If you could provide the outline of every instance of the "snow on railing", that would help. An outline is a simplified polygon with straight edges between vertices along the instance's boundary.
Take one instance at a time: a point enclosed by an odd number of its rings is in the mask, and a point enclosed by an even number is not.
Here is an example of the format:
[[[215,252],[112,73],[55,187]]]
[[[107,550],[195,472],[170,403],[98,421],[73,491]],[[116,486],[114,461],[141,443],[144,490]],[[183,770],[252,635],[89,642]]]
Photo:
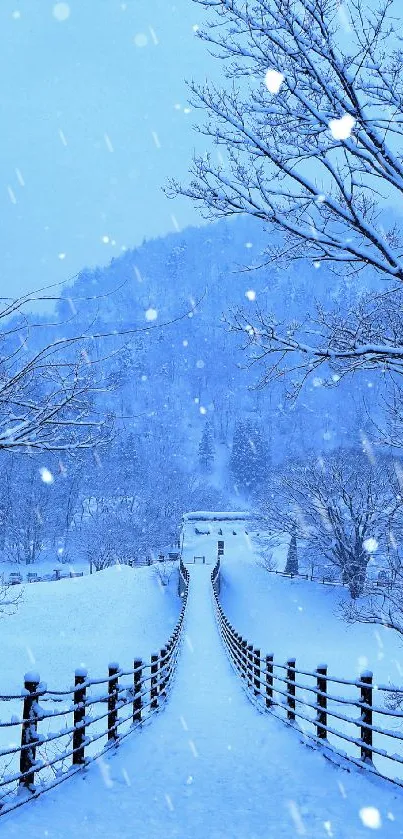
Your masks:
[[[9,746],[0,750],[0,815],[7,813],[55,786],[113,747],[117,747],[124,738],[140,728],[162,709],[168,697],[175,672],[180,646],[188,593],[189,573],[181,559],[179,570],[179,594],[182,599],[182,606],[177,623],[163,648],[151,656],[150,664],[134,658],[132,669],[124,670],[115,662],[109,664],[108,677],[90,679],[85,668],[78,668],[75,672],[74,686],[66,690],[49,690],[36,672],[28,672],[24,678],[24,687],[21,694],[0,695],[0,702],[22,702],[22,716],[13,715],[8,722],[0,721],[0,730],[9,729]],[[19,745],[15,743],[18,728],[21,732]],[[52,703],[54,708],[43,708],[41,703]],[[54,720],[57,730],[50,730]],[[48,731],[42,730],[47,723]]]
[[[273,713],[285,722],[296,727],[304,738],[308,738],[320,746],[326,756],[339,763],[345,760],[403,786],[403,711],[389,705],[403,702],[403,688],[373,683],[373,673],[365,670],[356,681],[329,676],[326,664],[319,664],[314,671],[296,669],[296,658],[289,658],[285,664],[275,662],[273,653],[264,655],[236,631],[226,615],[220,603],[220,560],[218,559],[211,576],[214,610],[222,641],[234,669],[241,678],[243,687],[253,703],[261,710]],[[338,696],[333,685],[343,685],[343,696]]]

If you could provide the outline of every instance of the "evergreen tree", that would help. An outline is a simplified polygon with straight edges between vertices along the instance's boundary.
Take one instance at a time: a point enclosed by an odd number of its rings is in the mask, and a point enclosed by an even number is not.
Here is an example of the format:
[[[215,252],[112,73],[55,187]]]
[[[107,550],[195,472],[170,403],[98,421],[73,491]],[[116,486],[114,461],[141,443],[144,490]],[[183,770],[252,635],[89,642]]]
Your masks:
[[[296,533],[296,529],[294,526],[292,533],[289,547],[288,551],[286,564],[285,569],[285,573],[290,574],[298,574],[298,559],[297,546]]]
[[[204,427],[202,437],[199,446],[199,462],[202,468],[207,471],[211,471],[214,461],[214,445],[211,425],[208,421]]]
[[[230,470],[237,485],[245,491],[254,492],[260,487],[264,479],[269,463],[269,455],[267,443],[262,429],[257,422],[249,419],[244,421],[240,421],[236,424],[234,432],[232,452],[230,463]]]

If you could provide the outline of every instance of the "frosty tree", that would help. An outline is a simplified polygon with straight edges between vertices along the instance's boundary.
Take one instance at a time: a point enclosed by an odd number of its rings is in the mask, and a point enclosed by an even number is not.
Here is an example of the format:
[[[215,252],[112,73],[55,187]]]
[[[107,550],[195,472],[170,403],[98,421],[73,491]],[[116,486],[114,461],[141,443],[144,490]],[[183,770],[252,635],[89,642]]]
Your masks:
[[[208,421],[204,426],[201,440],[199,446],[199,462],[202,468],[207,471],[211,471],[214,461],[214,444],[211,425]]]
[[[194,0],[209,13],[209,27],[198,33],[225,68],[227,84],[221,89],[211,83],[191,84],[193,104],[208,114],[209,120],[201,130],[219,146],[218,162],[209,153],[194,159],[192,180],[188,186],[173,184],[173,188],[201,205],[208,217],[248,214],[283,234],[282,244],[272,248],[269,258],[309,259],[316,267],[323,263],[357,275],[364,269],[371,269],[397,288],[403,279],[402,239],[394,224],[388,226],[382,212],[386,204],[400,206],[403,190],[403,160],[400,152],[403,130],[403,59],[400,30],[393,12],[394,0],[386,0],[374,11],[361,0],[348,0],[342,5],[336,0]],[[382,311],[394,309],[392,300],[383,298],[370,330],[356,311],[330,324],[324,316],[321,329],[279,324],[262,311],[255,319],[238,314],[234,327],[243,332],[265,364],[268,378],[294,366],[309,372],[325,362],[338,362],[346,369],[371,366],[403,370],[400,317],[398,335],[382,317]]]
[[[373,551],[387,553],[390,543],[401,530],[402,514],[402,504],[399,485],[399,469],[388,456],[380,457],[373,463],[362,451],[337,449],[324,460],[313,457],[305,461],[296,461],[285,464],[284,468],[271,477],[270,490],[262,504],[262,511],[270,528],[276,532],[286,533],[299,538],[314,555],[319,555],[339,569],[344,582],[348,584],[352,598],[359,597],[364,587],[368,562]]]
[[[91,337],[82,335],[41,340],[41,324],[36,324],[25,312],[25,308],[41,300],[55,299],[40,292],[14,299],[1,299],[0,304],[0,450],[15,451],[62,451],[91,447],[103,437],[107,425],[96,413],[94,402],[102,381],[96,371],[97,365],[92,359]]]
[[[248,492],[253,492],[263,483],[269,463],[269,456],[268,449],[262,428],[253,420],[247,419],[236,423],[234,431],[232,450],[230,462],[230,470],[237,485]]]
[[[89,448],[110,439],[111,417],[107,410],[100,409],[99,395],[122,385],[128,360],[124,342],[143,333],[177,323],[189,315],[187,311],[163,323],[117,329],[107,326],[97,319],[96,307],[103,297],[111,296],[114,292],[79,298],[85,307],[84,320],[74,334],[75,301],[69,298],[72,313],[69,319],[63,311],[63,321],[37,323],[24,311],[39,301],[60,301],[60,298],[46,294],[46,290],[16,298],[0,298],[0,450],[45,451],[66,451]],[[120,368],[116,371],[111,370],[111,360],[120,356]]]
[[[297,546],[296,527],[294,527],[292,531],[290,542],[288,550],[286,564],[285,568],[285,572],[289,574],[298,574],[298,557]]]

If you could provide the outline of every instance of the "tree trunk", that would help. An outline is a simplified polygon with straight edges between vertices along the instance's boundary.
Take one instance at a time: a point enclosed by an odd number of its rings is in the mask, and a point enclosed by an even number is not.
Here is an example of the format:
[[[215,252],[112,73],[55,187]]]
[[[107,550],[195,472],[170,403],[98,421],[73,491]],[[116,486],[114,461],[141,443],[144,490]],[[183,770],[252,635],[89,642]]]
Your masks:
[[[296,538],[295,527],[294,529],[291,538],[286,561],[285,573],[290,574],[298,574],[298,564],[297,543]]]

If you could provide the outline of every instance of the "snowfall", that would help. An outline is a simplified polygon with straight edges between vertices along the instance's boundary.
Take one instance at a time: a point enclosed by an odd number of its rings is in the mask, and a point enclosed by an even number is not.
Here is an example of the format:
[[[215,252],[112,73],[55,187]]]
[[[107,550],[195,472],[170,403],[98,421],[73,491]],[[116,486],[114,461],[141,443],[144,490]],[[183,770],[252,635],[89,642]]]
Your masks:
[[[261,839],[298,836],[354,839],[369,836],[395,837],[403,835],[403,790],[350,764],[349,771],[329,761],[318,749],[308,748],[300,734],[270,714],[260,714],[250,702],[228,660],[216,626],[212,603],[210,577],[220,537],[224,540],[221,601],[236,629],[266,652],[274,652],[279,661],[295,654],[298,664],[312,669],[325,660],[334,674],[353,679],[370,666],[379,681],[401,683],[402,649],[398,637],[385,630],[343,624],[337,606],[346,593],[342,589],[268,574],[259,563],[247,521],[203,521],[204,534],[196,534],[197,519],[189,517],[184,526],[183,557],[191,572],[184,637],[172,692],[163,711],[111,752],[89,765],[84,771],[0,819],[0,832],[5,836],[56,839],[115,837],[122,839]],[[23,598],[15,614],[2,620],[2,669],[0,691],[7,694],[21,687],[24,672],[35,668],[53,690],[71,684],[75,667],[85,665],[94,678],[105,674],[109,660],[117,660],[122,667],[130,667],[135,656],[146,658],[165,643],[176,620],[180,606],[174,574],[168,585],[163,585],[156,566],[136,569],[117,566],[87,577],[23,586]],[[205,556],[205,565],[192,559]]]

